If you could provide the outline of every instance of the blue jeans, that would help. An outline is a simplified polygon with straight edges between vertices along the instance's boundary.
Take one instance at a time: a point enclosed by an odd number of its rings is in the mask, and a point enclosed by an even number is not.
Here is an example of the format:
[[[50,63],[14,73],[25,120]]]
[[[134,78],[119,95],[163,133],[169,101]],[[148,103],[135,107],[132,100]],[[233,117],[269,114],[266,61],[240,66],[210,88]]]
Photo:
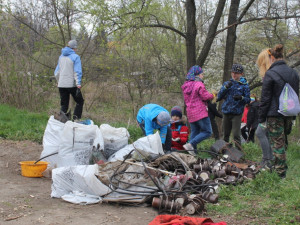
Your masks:
[[[212,135],[212,130],[211,123],[209,117],[206,117],[202,119],[195,122],[190,123],[191,129],[191,134],[189,143],[196,149],[197,148],[197,144],[204,140],[208,138]]]

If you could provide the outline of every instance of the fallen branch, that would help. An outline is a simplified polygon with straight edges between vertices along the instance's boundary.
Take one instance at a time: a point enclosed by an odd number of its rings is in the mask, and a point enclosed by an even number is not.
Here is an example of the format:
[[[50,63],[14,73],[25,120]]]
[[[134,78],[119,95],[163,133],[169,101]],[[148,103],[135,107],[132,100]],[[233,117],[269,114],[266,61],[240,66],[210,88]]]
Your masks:
[[[168,171],[159,169],[157,168],[152,167],[145,165],[147,166],[144,166],[148,169],[155,170],[165,174],[174,176],[177,174]],[[125,160],[127,161],[123,161],[126,163],[138,166],[144,167],[142,164],[132,162]]]
[[[23,216],[24,215],[20,215],[15,217],[6,218],[5,221],[9,221],[17,219]]]

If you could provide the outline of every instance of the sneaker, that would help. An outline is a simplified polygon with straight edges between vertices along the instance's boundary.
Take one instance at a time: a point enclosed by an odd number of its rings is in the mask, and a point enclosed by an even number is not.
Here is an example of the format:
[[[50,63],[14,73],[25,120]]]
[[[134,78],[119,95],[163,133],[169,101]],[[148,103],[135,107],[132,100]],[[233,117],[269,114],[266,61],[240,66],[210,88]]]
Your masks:
[[[186,151],[187,149],[187,152],[193,156],[196,156],[196,152],[195,154],[193,146],[189,143],[188,143],[184,145],[183,146],[183,147]]]
[[[194,150],[193,146],[189,143],[185,143],[187,144],[183,145],[183,148],[186,150]]]

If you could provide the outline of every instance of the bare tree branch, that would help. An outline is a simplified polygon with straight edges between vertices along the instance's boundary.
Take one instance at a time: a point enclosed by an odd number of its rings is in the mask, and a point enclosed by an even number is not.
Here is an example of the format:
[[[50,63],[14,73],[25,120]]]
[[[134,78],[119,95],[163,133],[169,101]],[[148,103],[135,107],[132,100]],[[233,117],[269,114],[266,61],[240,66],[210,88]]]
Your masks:
[[[42,34],[38,32],[38,31],[28,24],[24,22],[24,21],[20,19],[16,16],[12,14],[9,14],[13,17],[19,22],[26,26],[27,27],[35,33],[42,37],[44,39],[55,45],[60,46],[58,47],[63,47],[63,46],[55,42],[54,42],[46,37]]]
[[[300,18],[300,15],[292,15],[288,16],[282,16],[270,17],[256,18],[252,18],[245,20],[234,23],[222,29],[219,30],[214,34],[217,35],[222,32],[230,28],[230,27],[246,23],[256,21],[270,20],[287,19],[296,18]]]
[[[162,28],[173,31],[181,36],[186,39],[187,38],[186,34],[185,34],[182,32],[178,30],[173,27],[167,25],[161,24],[141,24],[143,25],[133,26],[132,27],[132,28],[136,28],[137,29],[147,27],[153,27]]]
[[[60,30],[64,45],[66,44],[65,36],[61,25],[60,21],[58,17],[57,10],[57,6],[55,1],[57,0],[52,0],[52,4],[54,8],[54,12],[57,23],[58,23],[59,29]]]

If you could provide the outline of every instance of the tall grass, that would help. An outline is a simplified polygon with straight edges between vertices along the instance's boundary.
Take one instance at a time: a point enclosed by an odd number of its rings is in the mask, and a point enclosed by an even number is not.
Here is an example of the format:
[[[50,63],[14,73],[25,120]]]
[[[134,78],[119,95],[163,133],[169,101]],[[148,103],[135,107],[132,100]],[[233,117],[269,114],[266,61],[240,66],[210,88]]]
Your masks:
[[[46,113],[35,113],[29,112],[25,110],[19,110],[13,107],[6,105],[0,105],[0,137],[7,139],[16,140],[30,140],[35,141],[41,143],[44,131],[47,123],[48,117]]]

